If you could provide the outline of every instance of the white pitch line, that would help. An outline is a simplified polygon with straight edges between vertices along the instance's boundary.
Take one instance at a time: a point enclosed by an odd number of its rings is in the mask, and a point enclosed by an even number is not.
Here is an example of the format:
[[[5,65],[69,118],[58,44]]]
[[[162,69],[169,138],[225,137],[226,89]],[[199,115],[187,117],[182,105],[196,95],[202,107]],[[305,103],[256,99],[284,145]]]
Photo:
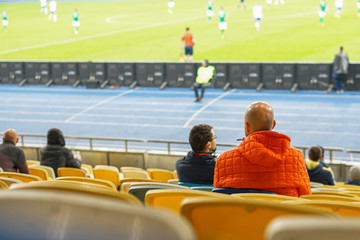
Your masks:
[[[145,29],[155,27],[169,25],[184,22],[201,18],[203,18],[203,16],[196,16],[198,17],[194,17],[175,21],[164,22],[151,24],[142,26],[125,29],[120,30],[106,33],[97,34],[89,36],[82,37],[69,39],[60,41],[47,43],[31,46],[24,47],[2,51],[1,50],[0,55],[5,54],[17,52],[25,50],[30,50],[40,48],[57,45],[65,44],[80,41],[96,38],[102,37],[119,34],[122,33]]]
[[[231,90],[223,94],[212,100],[197,111],[192,115],[184,125],[184,126],[182,127],[187,128],[191,121],[193,121],[201,112],[214,103],[219,100],[228,95],[234,91],[236,90],[234,89]]]
[[[91,106],[76,114],[65,120],[66,123],[68,123],[70,122],[77,117],[80,116],[85,113],[95,108],[112,100],[118,97],[123,96],[134,91],[133,89],[111,97],[99,102],[98,103]]]

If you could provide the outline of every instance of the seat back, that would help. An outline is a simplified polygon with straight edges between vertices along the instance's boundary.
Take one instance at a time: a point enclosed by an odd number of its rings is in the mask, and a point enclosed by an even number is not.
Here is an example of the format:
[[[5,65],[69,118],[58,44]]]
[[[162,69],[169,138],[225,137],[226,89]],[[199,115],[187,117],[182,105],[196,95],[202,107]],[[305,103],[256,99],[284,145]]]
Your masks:
[[[4,190],[8,189],[8,186],[6,182],[5,184],[5,182],[0,180],[0,189]]]
[[[164,185],[139,185],[131,186],[128,192],[129,193],[135,196],[142,202],[144,202],[145,196],[147,192],[147,191],[155,189],[179,189],[179,187],[182,189],[187,188],[182,186],[177,186],[170,184],[168,184],[172,186]]]
[[[131,187],[149,186],[159,186],[172,188],[189,189],[188,187],[176,185],[166,183],[158,182],[126,182],[121,185],[121,191],[128,192]]]
[[[124,178],[135,178],[152,179],[148,176],[150,175],[144,170],[124,170],[122,171],[123,177]]]
[[[55,179],[57,180],[70,181],[82,182],[96,184],[103,186],[105,186],[111,188],[115,190],[117,190],[116,186],[111,182],[107,180],[100,179],[96,179],[84,177],[59,177]]]
[[[67,167],[60,167],[62,168],[58,168],[57,171],[58,177],[72,176],[85,177],[86,177],[86,171],[82,169],[73,168]]]
[[[148,168],[147,171],[151,179],[158,180],[164,183],[168,183],[168,180],[176,178],[174,172],[168,170],[162,169],[152,168]]]
[[[52,180],[51,177],[50,179],[46,170],[41,168],[37,168],[40,167],[35,165],[31,165],[29,166],[28,166],[30,174],[33,175],[40,177],[43,180]]]
[[[41,165],[32,165],[28,167],[31,168],[29,167],[33,168],[42,169],[46,171],[49,178],[53,180],[56,178],[54,170],[52,167]]]
[[[108,169],[113,170],[119,172],[119,169],[117,167],[108,165],[97,165],[93,168],[96,169]]]
[[[118,190],[119,186],[119,183],[120,179],[119,172],[114,169],[106,168],[94,168],[94,171],[93,169],[95,179],[99,179],[106,180],[111,182],[115,185]]]
[[[106,198],[114,198],[136,205],[141,205],[141,202],[135,197],[129,194],[125,193],[120,193],[113,189],[103,186],[95,184],[83,182],[67,181],[42,181],[40,182],[34,182],[26,184],[18,184],[10,186],[10,190],[41,190],[63,192],[69,192],[76,193],[80,195],[95,195],[99,197]]]
[[[238,193],[236,194],[232,194],[231,196],[248,199],[262,200],[269,201],[274,201],[279,202],[286,201],[297,200],[300,198],[274,194],[256,193]]]
[[[39,181],[43,180],[40,177],[28,174],[19,173],[11,172],[2,172],[1,174],[0,172],[0,177],[11,178],[17,179],[23,182],[27,183],[28,182]]]
[[[152,206],[156,208],[165,208],[169,209],[173,211],[177,214],[180,214],[180,207],[183,200],[188,197],[201,197],[199,196],[206,197],[221,198],[226,197],[231,198],[231,196],[223,194],[203,191],[198,191],[187,189],[158,189],[154,190],[150,190],[146,192],[145,199],[145,205]]]
[[[82,168],[86,168],[88,170],[89,174],[93,176],[94,175],[93,172],[93,168],[90,164],[86,164],[82,163],[81,166]]]
[[[7,184],[9,188],[12,184],[15,184],[22,183],[24,182],[18,179],[13,178],[1,177],[0,177],[0,180]]]
[[[343,239],[350,240],[355,240],[359,239],[360,233],[360,218],[345,218],[341,219],[331,218],[326,218],[315,216],[303,216],[300,218],[292,216],[290,217],[281,217],[277,218],[270,223],[266,229],[265,238],[267,240],[320,240],[318,239],[335,240]]]
[[[0,195],[0,222],[0,239],[7,239],[12,240],[19,239],[36,240],[59,239],[73,239],[80,240],[97,239],[108,240],[112,239],[163,240],[196,240],[194,232],[189,224],[184,220],[165,212],[152,209],[146,209],[119,201],[116,199],[100,199],[95,196],[81,196],[71,193],[64,194],[58,192],[34,190],[34,191],[25,190],[21,191],[6,191]]]
[[[303,195],[299,197],[303,199],[316,200],[322,200],[333,201],[350,202],[359,202],[359,198],[354,196],[349,197],[347,196],[339,196],[333,195],[321,194],[318,194],[314,195]]]
[[[266,227],[270,221],[279,216],[294,215],[305,215],[310,214],[331,217],[336,217],[336,215],[326,210],[316,209],[308,207],[287,205],[277,202],[254,200],[235,198],[212,198],[199,197],[195,198],[186,198],[181,205],[181,212],[192,224],[197,234],[199,240],[227,239],[230,240],[234,239],[259,240],[263,240],[263,238]]]
[[[36,160],[26,160],[26,162],[28,166],[33,165],[38,165],[36,166],[40,165],[40,161]]]
[[[121,167],[120,168],[120,172],[122,172],[128,170],[133,170],[144,171],[144,169],[139,167],[131,167],[127,166],[123,166]]]
[[[301,201],[285,202],[288,204],[304,206],[309,206],[311,207],[325,209],[333,212],[341,216],[360,216],[360,204],[358,203],[350,202],[330,201],[318,200],[320,201]]]

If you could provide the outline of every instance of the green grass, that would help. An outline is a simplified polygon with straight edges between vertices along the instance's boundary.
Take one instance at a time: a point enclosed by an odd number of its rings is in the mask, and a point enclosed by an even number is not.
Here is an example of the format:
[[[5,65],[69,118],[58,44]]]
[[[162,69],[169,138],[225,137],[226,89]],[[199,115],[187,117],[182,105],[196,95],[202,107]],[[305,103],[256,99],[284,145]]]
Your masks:
[[[258,1],[264,6],[264,18],[261,24],[261,32],[256,32],[252,18],[252,7],[255,1],[249,1],[248,10],[237,10],[237,0],[215,0],[216,15],[221,4],[229,14],[228,29],[225,34],[225,39],[221,39],[217,26],[218,20],[215,16],[210,24],[206,22],[206,0],[177,0],[173,15],[167,14],[167,0],[153,0],[155,1],[81,2],[58,2],[58,20],[56,24],[48,21],[47,17],[41,16],[39,3],[0,4],[0,10],[5,9],[9,12],[9,25],[7,33],[0,31],[0,59],[7,60],[72,60],[76,61],[91,60],[124,61],[177,61],[179,57],[180,36],[184,33],[185,27],[189,26],[196,37],[194,60],[200,60],[206,58],[211,60],[230,61],[332,61],[339,45],[343,45],[351,61],[360,61],[360,19],[357,15],[356,0],[346,0],[341,19],[334,17],[335,8],[332,1],[330,0],[330,11],[326,17],[324,27],[318,26],[318,1],[310,0],[286,0],[286,5],[274,5],[269,9],[265,7],[265,0]],[[80,35],[74,35],[71,24],[72,20],[71,15],[75,8],[79,9],[81,20]],[[106,18],[110,18],[115,22],[111,23],[106,22]]]

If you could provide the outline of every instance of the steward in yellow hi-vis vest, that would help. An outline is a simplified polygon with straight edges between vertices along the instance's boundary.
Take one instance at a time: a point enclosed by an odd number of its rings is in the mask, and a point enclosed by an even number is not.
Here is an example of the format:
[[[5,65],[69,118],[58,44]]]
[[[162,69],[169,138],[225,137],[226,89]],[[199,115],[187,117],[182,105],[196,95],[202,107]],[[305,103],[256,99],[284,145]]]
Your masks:
[[[196,97],[195,101],[199,102],[203,99],[204,93],[206,88],[211,86],[211,80],[214,78],[215,74],[215,67],[210,65],[209,64],[208,60],[204,60],[202,63],[202,64],[201,68],[200,66],[197,72],[196,82],[194,83],[193,88],[195,93],[195,97]],[[198,89],[201,88],[201,94],[199,98]]]

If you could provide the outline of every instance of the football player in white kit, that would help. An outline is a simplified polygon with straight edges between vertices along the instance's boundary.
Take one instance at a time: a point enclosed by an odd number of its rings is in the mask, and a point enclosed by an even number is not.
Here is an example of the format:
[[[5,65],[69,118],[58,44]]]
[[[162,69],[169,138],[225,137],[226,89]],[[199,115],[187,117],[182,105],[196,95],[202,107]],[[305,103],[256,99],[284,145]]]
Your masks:
[[[173,9],[175,6],[175,1],[173,0],[169,0],[168,3],[168,10],[169,14],[172,14],[173,13]]]
[[[257,31],[260,31],[260,24],[261,20],[263,17],[263,10],[262,6],[260,6],[257,2],[253,8],[253,17],[255,21],[255,27]]]
[[[340,18],[341,12],[342,9],[344,4],[344,0],[335,0],[335,5],[336,9],[335,16],[338,18]]]
[[[48,11],[47,0],[40,0],[40,7],[41,5],[40,13],[42,16],[43,12],[46,16],[48,13]]]
[[[49,19],[50,21],[53,20],[55,24],[57,21],[57,5],[56,0],[51,0],[49,3],[49,12],[50,10]]]

